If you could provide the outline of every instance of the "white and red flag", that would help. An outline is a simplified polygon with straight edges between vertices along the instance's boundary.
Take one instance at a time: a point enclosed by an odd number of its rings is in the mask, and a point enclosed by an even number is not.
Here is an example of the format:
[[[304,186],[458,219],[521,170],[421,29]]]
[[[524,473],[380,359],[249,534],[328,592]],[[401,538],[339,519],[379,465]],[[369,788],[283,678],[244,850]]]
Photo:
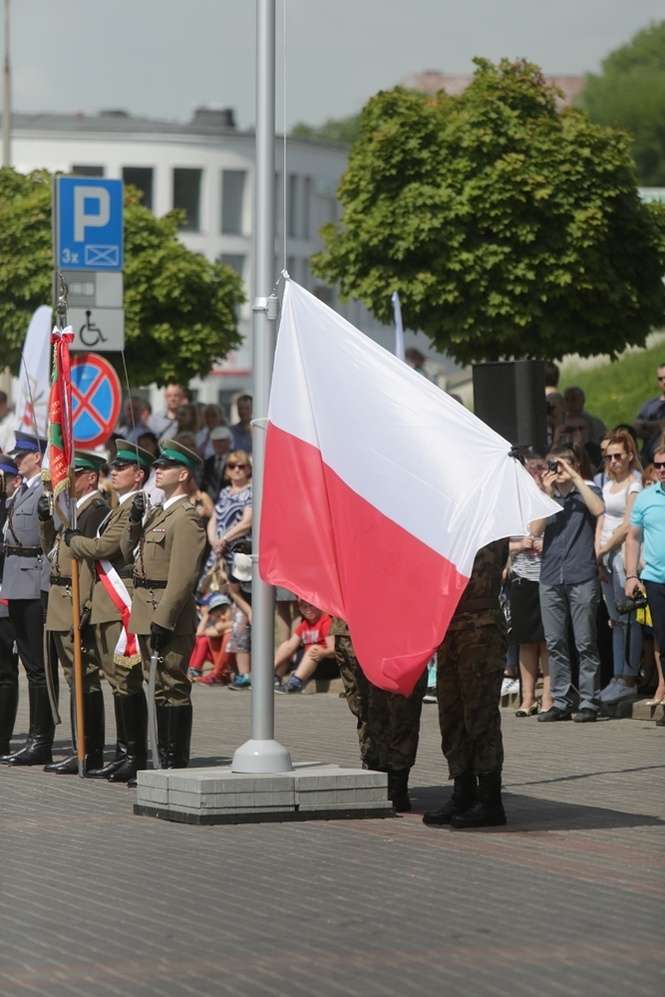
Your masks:
[[[286,282],[269,409],[260,531],[260,572],[265,581],[291,589],[319,607],[347,620],[357,657],[367,677],[378,687],[408,695],[443,637],[465,587],[478,549],[495,539],[527,534],[530,521],[559,511],[558,505],[541,492],[521,463],[509,455],[510,444],[452,398],[374,342],[299,285]]]

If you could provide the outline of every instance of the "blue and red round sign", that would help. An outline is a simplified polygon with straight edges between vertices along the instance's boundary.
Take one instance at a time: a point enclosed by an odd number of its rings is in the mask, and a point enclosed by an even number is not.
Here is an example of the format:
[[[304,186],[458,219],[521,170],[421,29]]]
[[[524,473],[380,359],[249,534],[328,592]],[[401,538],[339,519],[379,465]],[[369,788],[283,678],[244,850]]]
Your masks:
[[[117,374],[111,364],[100,355],[93,353],[81,353],[72,358],[71,369],[72,395],[72,413],[74,445],[82,449],[92,449],[106,442],[116,426],[121,408],[121,385]]]

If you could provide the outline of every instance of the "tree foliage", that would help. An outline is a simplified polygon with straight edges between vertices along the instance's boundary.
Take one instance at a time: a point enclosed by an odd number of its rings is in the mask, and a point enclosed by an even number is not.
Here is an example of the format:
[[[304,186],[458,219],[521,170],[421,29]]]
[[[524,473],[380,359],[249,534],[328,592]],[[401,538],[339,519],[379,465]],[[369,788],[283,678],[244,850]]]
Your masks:
[[[292,138],[301,139],[317,142],[349,145],[358,138],[360,127],[360,114],[337,119],[331,118],[326,120],[322,125],[314,126],[301,122],[294,125],[290,133]]]
[[[140,203],[139,192],[127,187],[125,198],[125,353],[131,384],[163,383],[172,379],[186,384],[193,376],[205,376],[213,365],[241,342],[237,331],[236,308],[245,299],[240,279],[231,269],[188,250],[177,237],[180,214],[174,211],[158,219]],[[52,300],[51,175],[43,170],[24,175],[7,168],[0,170],[0,341],[4,365],[17,368],[27,326],[35,308]]]
[[[324,249],[313,261],[314,272],[331,282],[338,282],[343,296],[359,298],[382,322],[392,321],[390,293],[399,291],[405,323],[428,334],[433,344],[462,362],[529,356],[557,358],[566,353],[615,353],[629,344],[643,344],[648,331],[665,316],[663,215],[640,203],[626,139],[622,134],[591,123],[579,110],[558,111],[555,90],[547,84],[538,68],[528,63],[503,61],[497,66],[477,58],[473,81],[462,95],[451,97],[442,92],[432,96],[399,88],[373,96],[362,111],[360,129],[337,193],[344,210],[340,222],[323,228]]]
[[[591,118],[598,123],[621,128],[630,133],[632,140],[632,149],[640,182],[645,185],[665,186],[665,20],[639,31],[629,43],[615,50],[603,61],[601,74],[588,75],[582,101]]]

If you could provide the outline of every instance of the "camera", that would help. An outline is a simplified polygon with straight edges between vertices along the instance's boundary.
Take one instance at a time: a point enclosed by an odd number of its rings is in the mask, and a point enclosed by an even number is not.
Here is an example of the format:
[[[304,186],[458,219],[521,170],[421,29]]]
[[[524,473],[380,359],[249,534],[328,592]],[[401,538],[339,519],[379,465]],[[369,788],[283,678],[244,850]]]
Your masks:
[[[559,468],[559,462],[555,460],[553,461],[548,461],[547,463],[548,471],[554,473],[558,472]]]
[[[640,592],[637,592],[633,598],[626,598],[624,602],[617,604],[617,612],[622,615],[628,615],[640,609],[644,609],[648,603],[647,596]]]

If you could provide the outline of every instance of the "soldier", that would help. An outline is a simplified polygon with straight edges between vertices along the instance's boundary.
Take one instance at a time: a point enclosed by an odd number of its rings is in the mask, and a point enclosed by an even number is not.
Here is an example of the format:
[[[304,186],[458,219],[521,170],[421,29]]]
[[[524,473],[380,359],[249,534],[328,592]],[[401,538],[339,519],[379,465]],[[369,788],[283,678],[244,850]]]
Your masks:
[[[73,753],[62,761],[45,765],[45,771],[61,774],[77,774],[78,768],[74,727],[74,715],[73,671],[74,655],[72,627],[71,550],[64,542],[62,531],[56,533],[48,495],[42,494],[38,504],[42,548],[49,558],[51,565],[50,587],[45,628],[53,640],[57,656],[62,666],[71,695],[72,737]],[[99,472],[105,460],[97,454],[75,451],[73,464],[77,530],[84,537],[95,538],[99,527],[111,510],[98,490]],[[98,662],[87,652],[82,638],[85,714],[86,770],[97,770],[103,768],[104,736],[104,706]],[[94,581],[88,568],[84,564],[80,579],[80,599],[79,616],[85,628],[83,608],[91,599]]]
[[[18,701],[18,659],[14,628],[9,616],[8,601],[4,596],[0,586],[0,755],[8,755],[10,751],[10,741],[13,733]],[[6,519],[6,501],[13,495],[20,483],[18,468],[12,459],[0,453],[0,531],[3,527]],[[0,580],[2,575],[2,565],[5,557],[0,547]]]
[[[159,654],[155,694],[160,762],[164,768],[182,768],[188,766],[192,724],[191,683],[188,677],[188,664],[194,644],[197,622],[194,594],[206,541],[203,525],[188,497],[191,483],[202,462],[199,455],[177,440],[163,439],[160,445],[160,454],[154,465],[157,485],[165,494],[164,504],[155,508],[142,526],[142,503],[136,499],[123,545],[126,556],[139,544],[136,559],[130,630],[138,636],[147,680],[151,653]]]
[[[27,673],[30,717],[28,738],[23,748],[16,752],[3,756],[1,760],[11,765],[43,765],[51,762],[54,724],[48,693],[43,644],[44,623],[49,583],[49,565],[40,545],[37,506],[42,493],[41,464],[47,441],[17,431],[15,447],[11,453],[22,479],[21,484],[7,504],[7,517],[4,527],[4,561],[2,581],[3,596],[8,599],[9,617],[14,627],[18,652]]]
[[[418,744],[422,701],[427,679],[426,668],[409,698],[379,689],[366,678],[357,660],[346,623],[339,619],[334,619],[331,632],[335,637],[335,655],[344,684],[346,700],[352,713],[357,719],[357,727],[363,768],[388,772],[388,793],[396,812],[407,812],[411,810],[408,788],[409,773],[415,762]]]
[[[110,465],[112,487],[120,503],[100,525],[97,537],[93,539],[80,535],[78,531],[66,530],[63,537],[75,558],[86,560],[91,577],[95,579],[90,608],[90,623],[94,636],[94,660],[103,671],[112,689],[116,721],[117,739],[115,758],[105,766],[87,773],[90,778],[107,778],[113,782],[126,782],[135,775],[138,768],[145,767],[145,745],[147,716],[138,649],[128,630],[131,601],[132,558],[131,551],[126,558],[121,549],[121,540],[125,534],[133,498],[143,489],[153,460],[152,455],[125,440],[116,440],[116,456]]]
[[[501,797],[501,776],[503,753],[499,704],[506,649],[505,626],[498,600],[502,574],[508,558],[508,541],[502,540],[489,544],[477,553],[470,578],[437,656],[437,690],[442,746],[454,784],[453,795],[441,808],[424,813],[423,822],[431,826],[451,825],[457,829],[501,825],[507,823]]]

